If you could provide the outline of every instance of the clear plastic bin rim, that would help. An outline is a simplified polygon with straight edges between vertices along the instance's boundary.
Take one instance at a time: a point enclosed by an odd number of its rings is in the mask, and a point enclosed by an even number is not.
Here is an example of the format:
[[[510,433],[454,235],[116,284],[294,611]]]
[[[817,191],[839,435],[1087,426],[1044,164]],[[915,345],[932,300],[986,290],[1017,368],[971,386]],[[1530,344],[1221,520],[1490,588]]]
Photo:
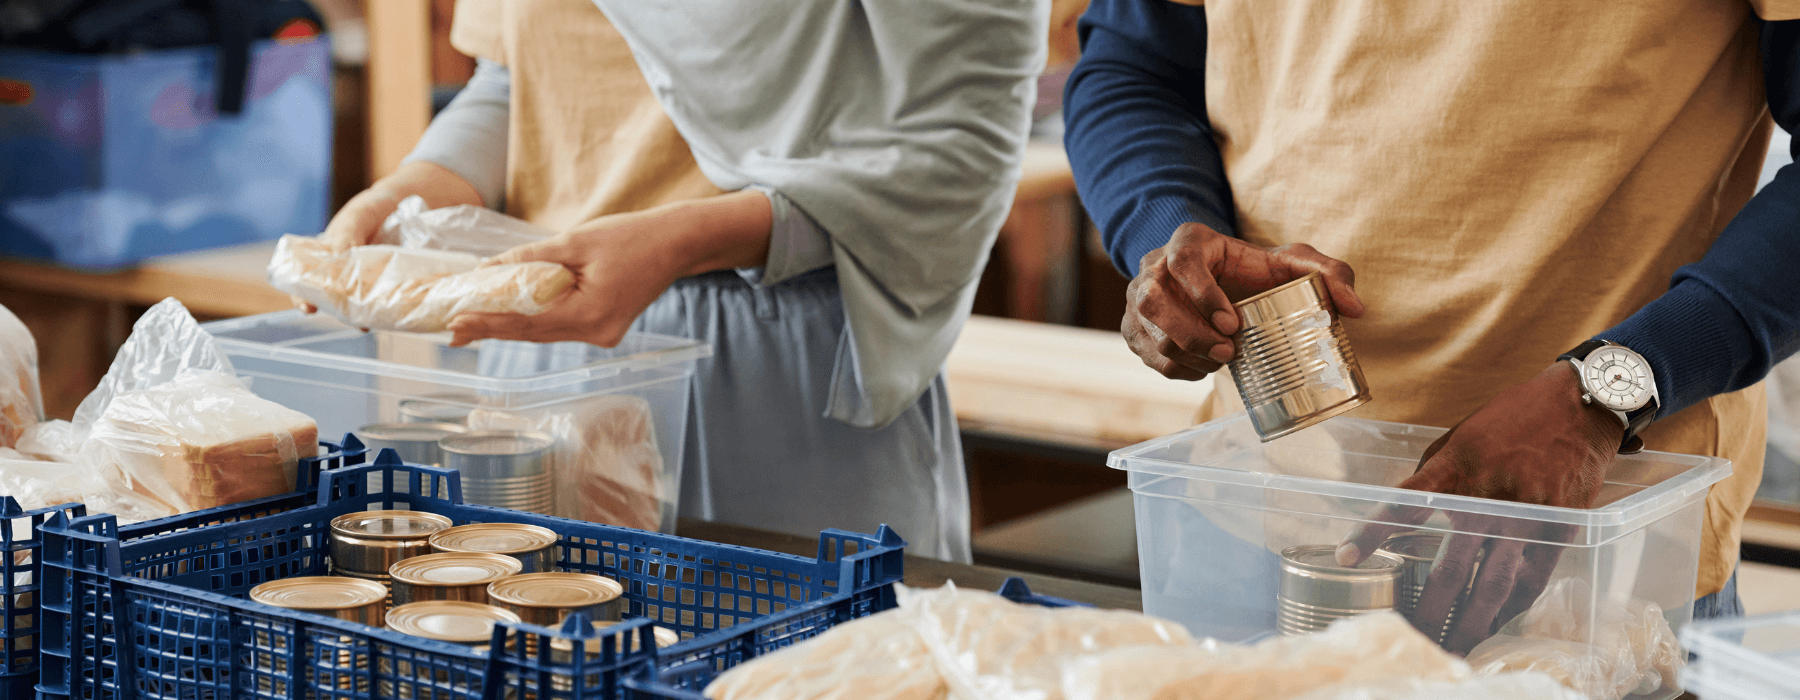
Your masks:
[[[1721,458],[1648,451],[1618,458],[1622,460],[1655,460],[1689,468],[1616,501],[1591,509],[1576,509],[1402,489],[1397,487],[1335,481],[1302,476],[1275,474],[1146,456],[1167,450],[1172,445],[1233,429],[1250,430],[1248,414],[1240,412],[1193,428],[1110,452],[1107,466],[1129,472],[1346,499],[1579,526],[1638,528],[1703,499],[1712,485],[1732,475],[1731,461]],[[1372,420],[1340,417],[1310,429],[1321,430],[1330,423],[1430,441],[1448,429]],[[1216,463],[1243,452],[1239,450],[1208,458]],[[1390,460],[1394,455],[1366,455]]]
[[[642,372],[683,364],[690,365],[713,354],[713,348],[706,342],[658,334],[631,332],[620,345],[646,344],[653,349],[524,377],[493,377],[317,351],[293,346],[364,334],[361,330],[331,320],[335,328],[331,334],[307,336],[280,343],[247,340],[234,335],[298,321],[312,322],[325,317],[290,310],[205,323],[202,328],[213,334],[228,355],[259,358],[336,371],[354,372],[496,393],[519,393],[548,390],[593,380],[617,376],[627,372]],[[389,331],[372,331],[372,333],[440,339],[445,347],[450,343],[451,333],[418,334]]]
[[[1800,609],[1733,619],[1694,621],[1680,631],[1681,643],[1711,670],[1747,675],[1767,684],[1792,689],[1800,689]]]

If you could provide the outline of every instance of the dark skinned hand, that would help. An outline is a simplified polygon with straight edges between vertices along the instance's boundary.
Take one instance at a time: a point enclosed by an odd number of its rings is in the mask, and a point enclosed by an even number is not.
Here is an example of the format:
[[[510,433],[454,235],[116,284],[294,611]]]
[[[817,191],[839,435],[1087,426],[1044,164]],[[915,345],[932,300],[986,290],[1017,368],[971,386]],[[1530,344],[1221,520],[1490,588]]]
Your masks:
[[[1530,380],[1501,392],[1432,444],[1426,451],[1415,474],[1400,484],[1401,488],[1570,508],[1590,508],[1623,438],[1623,425],[1614,415],[1597,405],[1583,405],[1578,377],[1569,362],[1557,362]],[[1455,533],[1431,571],[1411,622],[1427,636],[1437,640],[1454,608],[1456,619],[1443,637],[1444,648],[1463,655],[1531,605],[1547,586],[1562,547],[1545,542],[1567,542],[1573,533],[1567,527],[1540,522],[1448,511]],[[1411,530],[1431,516],[1432,508],[1392,507],[1377,514],[1375,522],[1358,528],[1336,552],[1340,565],[1358,564],[1395,533]]]
[[[1120,329],[1130,348],[1150,367],[1172,379],[1198,380],[1220,369],[1236,352],[1231,338],[1241,324],[1232,303],[1314,272],[1322,273],[1338,313],[1355,319],[1366,311],[1353,290],[1354,273],[1348,264],[1326,256],[1305,243],[1266,249],[1219,233],[1202,224],[1189,223],[1177,228],[1168,244],[1143,256],[1139,273],[1127,289],[1127,309]]]

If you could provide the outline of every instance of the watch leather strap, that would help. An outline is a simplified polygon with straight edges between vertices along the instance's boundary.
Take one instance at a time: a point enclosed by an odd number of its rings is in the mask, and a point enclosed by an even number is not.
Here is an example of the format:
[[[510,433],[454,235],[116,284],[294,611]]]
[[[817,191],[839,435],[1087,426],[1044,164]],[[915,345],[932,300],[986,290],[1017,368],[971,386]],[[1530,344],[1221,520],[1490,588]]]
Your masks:
[[[1618,454],[1634,454],[1643,450],[1643,441],[1638,434],[1654,420],[1660,402],[1653,399],[1644,406],[1625,414],[1625,429]],[[1587,392],[1585,381],[1581,378],[1580,369],[1586,358],[1595,351],[1612,343],[1601,339],[1591,339],[1580,344],[1570,351],[1558,357],[1558,361],[1570,361],[1577,365],[1578,373],[1578,382],[1582,382],[1583,392]],[[1610,409],[1601,405],[1600,409],[1617,414]]]

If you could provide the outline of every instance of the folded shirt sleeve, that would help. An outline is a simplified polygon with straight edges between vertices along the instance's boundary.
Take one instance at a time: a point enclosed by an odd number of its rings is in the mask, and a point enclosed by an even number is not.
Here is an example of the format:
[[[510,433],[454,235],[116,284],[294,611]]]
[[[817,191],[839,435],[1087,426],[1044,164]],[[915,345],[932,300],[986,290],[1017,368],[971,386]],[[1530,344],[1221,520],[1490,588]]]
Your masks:
[[[1224,167],[1205,107],[1206,23],[1204,9],[1160,0],[1094,0],[1078,24],[1083,54],[1067,81],[1064,100],[1065,140],[1082,202],[1099,226],[1104,244],[1117,269],[1135,276],[1141,256],[1165,244],[1179,225],[1196,221],[1228,235],[1235,235],[1235,215]]]
[[[772,214],[769,252],[764,266],[759,270],[745,270],[746,278],[756,285],[771,286],[796,276],[834,264],[830,239],[822,228],[796,204],[773,188],[761,185],[753,185],[749,188],[760,192],[770,200]]]
[[[401,163],[421,161],[434,163],[453,171],[475,187],[487,207],[500,210],[504,205],[510,108],[510,72],[506,66],[487,59],[478,59],[474,75],[461,91],[433,120],[414,148]]]
[[[1800,261],[1800,163],[1781,168],[1772,181],[1757,193],[1726,227],[1702,259],[1677,270],[1666,293],[1619,324],[1596,337],[1625,345],[1645,356],[1655,371],[1662,418],[1711,396],[1745,388],[1763,379],[1775,364],[1800,350]],[[1790,132],[1800,131],[1800,21],[1764,22],[1761,39],[1768,104],[1775,121]]]

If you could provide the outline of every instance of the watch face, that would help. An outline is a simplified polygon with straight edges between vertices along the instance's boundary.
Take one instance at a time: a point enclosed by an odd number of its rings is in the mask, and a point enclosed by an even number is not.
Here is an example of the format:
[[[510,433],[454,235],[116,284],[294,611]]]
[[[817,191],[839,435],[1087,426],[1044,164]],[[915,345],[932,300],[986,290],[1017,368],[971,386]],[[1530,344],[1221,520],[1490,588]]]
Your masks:
[[[1646,362],[1639,355],[1622,347],[1608,346],[1599,349],[1590,354],[1584,363],[1584,383],[1591,395],[1607,408],[1619,411],[1630,411],[1643,407],[1651,399],[1652,383]]]

